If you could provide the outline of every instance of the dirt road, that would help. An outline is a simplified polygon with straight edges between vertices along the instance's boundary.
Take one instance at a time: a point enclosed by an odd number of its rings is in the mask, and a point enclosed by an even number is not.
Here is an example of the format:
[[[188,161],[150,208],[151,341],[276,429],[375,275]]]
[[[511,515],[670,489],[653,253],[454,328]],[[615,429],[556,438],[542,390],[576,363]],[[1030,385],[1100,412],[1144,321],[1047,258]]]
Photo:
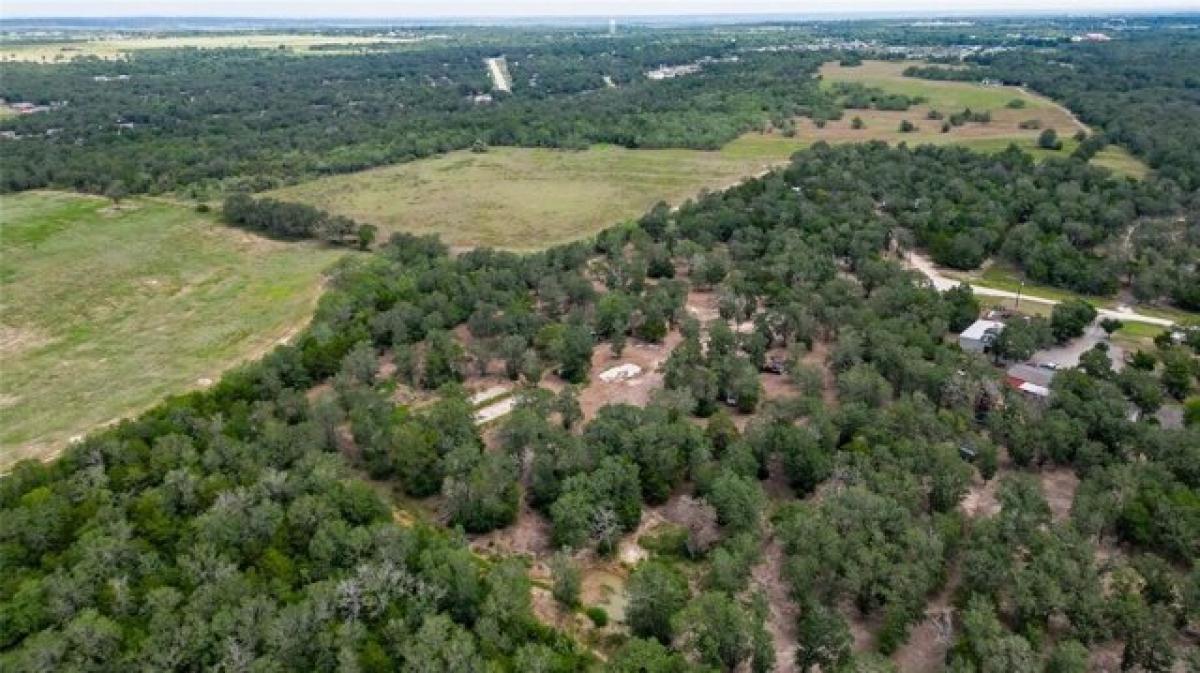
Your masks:
[[[925,275],[931,282],[935,289],[942,292],[962,284],[960,280],[944,276],[929,258],[918,252],[909,252],[906,256],[907,265]],[[1137,313],[1131,309],[1118,310],[1096,307],[1100,318],[1114,318],[1124,321],[1139,322],[1167,327],[1176,324],[1172,320]],[[970,285],[976,295],[990,297],[1016,299],[1018,293],[991,288],[973,283]],[[1050,305],[1057,305],[1059,301],[1025,293],[1020,293],[1020,300]]]
[[[508,77],[506,65],[503,57],[497,58],[488,58],[486,61],[493,83],[493,87],[498,91],[507,92],[511,92],[511,83]]]

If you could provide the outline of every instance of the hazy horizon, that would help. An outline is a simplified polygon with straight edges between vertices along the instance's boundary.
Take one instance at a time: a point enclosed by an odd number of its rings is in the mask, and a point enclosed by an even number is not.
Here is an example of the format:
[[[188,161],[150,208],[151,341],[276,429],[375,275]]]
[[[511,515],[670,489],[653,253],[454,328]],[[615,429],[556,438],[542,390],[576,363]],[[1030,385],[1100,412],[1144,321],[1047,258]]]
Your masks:
[[[623,17],[700,17],[704,16],[885,17],[921,16],[1093,14],[1200,11],[1200,0],[1162,0],[1149,7],[1124,0],[1015,0],[999,3],[995,0],[958,0],[953,3],[935,0],[862,0],[804,4],[775,0],[748,0],[736,3],[724,0],[600,0],[588,4],[539,0],[464,0],[453,3],[423,0],[395,3],[372,0],[343,0],[333,12],[330,3],[320,0],[255,0],[247,3],[234,0],[212,0],[200,8],[186,0],[164,0],[152,3],[139,0],[117,0],[101,3],[83,0],[7,0],[0,12],[1,19],[108,18],[144,18],[347,19],[448,19],[485,18],[489,19]]]

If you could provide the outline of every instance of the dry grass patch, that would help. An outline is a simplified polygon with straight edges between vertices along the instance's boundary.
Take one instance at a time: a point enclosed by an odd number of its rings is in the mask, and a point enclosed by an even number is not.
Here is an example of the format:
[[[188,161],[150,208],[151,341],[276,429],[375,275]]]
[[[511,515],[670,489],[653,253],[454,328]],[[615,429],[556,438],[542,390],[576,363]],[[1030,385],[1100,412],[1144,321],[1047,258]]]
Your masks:
[[[105,199],[52,192],[29,192],[0,198],[0,396],[9,403],[0,407],[0,468],[20,458],[51,456],[74,436],[146,408],[167,396],[205,385],[235,363],[259,356],[306,323],[319,293],[322,271],[343,253],[307,245],[245,240],[245,236],[187,208],[145,198],[113,210]]]
[[[517,148],[493,148],[485,153],[458,151],[434,158],[311,181],[271,192],[269,196],[305,203],[381,227],[384,239],[390,232],[401,231],[417,234],[438,234],[449,246],[488,246],[518,250],[540,249],[594,234],[618,222],[638,217],[660,200],[678,204],[705,189],[721,189],[788,159],[790,151],[780,146],[772,155],[732,156],[722,152],[682,150],[629,150],[606,145],[582,151]]]

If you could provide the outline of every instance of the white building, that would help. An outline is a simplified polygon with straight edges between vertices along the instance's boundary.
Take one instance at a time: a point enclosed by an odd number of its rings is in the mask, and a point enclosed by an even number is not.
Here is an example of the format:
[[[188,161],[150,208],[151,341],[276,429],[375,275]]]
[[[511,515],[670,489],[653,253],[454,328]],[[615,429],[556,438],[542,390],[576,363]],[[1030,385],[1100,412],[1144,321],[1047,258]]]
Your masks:
[[[1004,329],[1004,323],[992,320],[977,320],[959,335],[958,339],[960,347],[967,352],[982,352],[990,346]]]

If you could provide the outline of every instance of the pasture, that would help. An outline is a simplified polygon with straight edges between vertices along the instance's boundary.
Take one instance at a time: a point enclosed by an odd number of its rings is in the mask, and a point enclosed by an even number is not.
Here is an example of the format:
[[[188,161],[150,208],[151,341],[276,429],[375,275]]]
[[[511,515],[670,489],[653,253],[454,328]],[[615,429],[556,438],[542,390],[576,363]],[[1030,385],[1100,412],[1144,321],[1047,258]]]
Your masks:
[[[0,469],[18,459],[51,456],[73,436],[144,409],[166,396],[204,385],[238,362],[257,357],[307,321],[320,290],[322,271],[344,252],[265,240],[219,225],[213,218],[176,204],[148,199],[129,200],[116,209],[106,199],[51,192],[28,192],[0,198]]]
[[[744,153],[679,150],[632,150],[602,145],[583,151],[516,148],[492,148],[486,153],[459,151],[430,159],[315,180],[268,193],[275,198],[302,202],[381,227],[382,238],[395,231],[438,235],[452,247],[484,246],[518,250],[539,249],[587,236],[618,222],[639,216],[660,200],[676,204],[706,189],[721,189],[784,161],[802,144],[774,144],[770,149]]]
[[[421,38],[374,36],[260,33],[239,33],[223,35],[141,36],[116,36],[83,40],[48,42],[0,42],[0,61],[18,61],[50,63],[68,61],[76,57],[97,57],[103,59],[118,59],[140,50],[189,48],[204,49],[239,48],[264,49],[284,49],[304,53],[335,53],[339,51],[313,51],[316,46],[335,45],[349,49],[377,43],[401,44],[419,41]]]
[[[895,93],[927,96],[930,102],[905,111],[853,110],[819,128],[808,118],[797,119],[797,135],[789,138],[778,132],[744,134],[718,151],[674,150],[634,150],[602,145],[583,151],[496,147],[485,153],[459,151],[428,159],[314,180],[272,191],[267,196],[304,203],[381,227],[383,238],[395,231],[437,235],[453,247],[488,246],[516,250],[538,249],[591,235],[612,224],[639,216],[660,200],[676,205],[706,189],[720,189],[787,162],[792,154],[819,141],[838,143],[878,140],[916,144],[960,144],[980,152],[999,152],[1014,143],[1037,158],[1069,155],[1077,143],[1070,136],[1081,127],[1067,111],[1049,100],[1012,87],[986,87],[979,84],[914,80],[901,75],[908,62],[867,62],[855,69],[828,64],[820,71],[827,87],[834,81],[857,81]],[[942,134],[940,121],[923,119],[934,104],[947,115],[967,107],[993,113],[991,124],[969,123]],[[1109,147],[1093,160],[1123,175],[1144,176],[1145,166],[1119,148]],[[1038,130],[1018,129],[1020,121],[1037,117],[1045,127],[1059,128],[1064,147],[1056,152],[1036,147]],[[898,127],[905,118],[917,125],[915,132],[901,133]],[[1021,110],[1005,107],[1015,97],[1027,102]],[[864,129],[851,128],[854,116],[864,119]]]
[[[834,62],[826,63],[819,71],[823,86],[829,88],[840,82],[860,84],[890,93],[925,98],[925,102],[904,111],[870,110],[846,110],[842,119],[829,121],[820,129],[809,119],[798,120],[799,135],[832,143],[882,140],[890,143],[905,142],[911,144],[961,144],[977,151],[1000,151],[1013,142],[1038,158],[1069,155],[1077,146],[1072,137],[1077,130],[1089,130],[1066,109],[1053,101],[1018,87],[985,85],[967,82],[932,81],[903,76],[903,71],[919,61],[865,61],[859,66],[845,67]],[[1108,168],[1118,174],[1141,178],[1148,171],[1147,167],[1123,149],[1112,145],[1095,156],[1092,163]],[[943,121],[926,118],[932,110],[946,117],[967,108],[992,115],[988,123],[967,123],[942,133]],[[1037,147],[1036,139],[1043,129],[1055,129],[1063,143],[1062,150],[1047,150]],[[900,132],[900,124],[906,120],[917,126],[913,132]],[[1021,123],[1036,120],[1040,128],[1021,128]],[[852,128],[855,116],[863,121],[862,129]],[[1021,101],[1022,107],[1009,107],[1010,101]]]

